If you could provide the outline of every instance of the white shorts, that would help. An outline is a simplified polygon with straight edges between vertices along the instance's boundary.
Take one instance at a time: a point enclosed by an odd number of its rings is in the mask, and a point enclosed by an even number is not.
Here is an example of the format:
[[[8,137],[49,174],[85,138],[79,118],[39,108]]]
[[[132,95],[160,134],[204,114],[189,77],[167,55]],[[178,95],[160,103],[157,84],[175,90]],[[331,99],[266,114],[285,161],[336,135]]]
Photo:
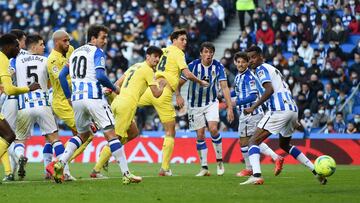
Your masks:
[[[202,128],[206,126],[206,121],[212,121],[219,122],[219,103],[220,102],[216,101],[204,107],[198,107],[192,108],[190,107],[188,111],[189,125],[190,130],[197,130]]]
[[[16,124],[16,139],[21,140],[25,140],[29,137],[35,123],[37,123],[39,126],[41,130],[42,135],[47,135],[56,132],[58,129],[54,116],[52,112],[51,107],[47,106],[38,106],[40,107],[29,108],[20,110],[19,109],[17,113]]]
[[[298,118],[298,114],[297,112],[289,111],[276,111],[274,112],[268,111],[265,115],[260,121],[258,125],[258,127],[266,130],[273,134],[281,134],[281,136],[286,137],[291,137],[293,132],[295,131],[294,127],[296,123]]]
[[[109,127],[114,128],[114,117],[112,111],[111,113],[111,108],[105,100],[95,99],[83,99],[85,100],[81,100],[73,101],[72,104],[73,108],[75,117],[75,121],[77,130],[80,133],[84,133],[90,131],[90,125],[93,121],[91,120],[94,120],[97,125],[99,125],[100,128],[104,129]]]
[[[239,125],[238,130],[240,138],[241,137],[249,137],[254,135],[257,128],[257,126],[260,120],[263,118],[264,114],[263,113],[259,113],[255,115],[247,115],[241,114],[240,118],[239,119]]]
[[[6,98],[4,102],[2,107],[1,112],[4,116],[6,120],[9,124],[11,128],[11,129],[15,131],[16,127],[16,118],[18,110],[18,100],[16,99],[10,99]]]

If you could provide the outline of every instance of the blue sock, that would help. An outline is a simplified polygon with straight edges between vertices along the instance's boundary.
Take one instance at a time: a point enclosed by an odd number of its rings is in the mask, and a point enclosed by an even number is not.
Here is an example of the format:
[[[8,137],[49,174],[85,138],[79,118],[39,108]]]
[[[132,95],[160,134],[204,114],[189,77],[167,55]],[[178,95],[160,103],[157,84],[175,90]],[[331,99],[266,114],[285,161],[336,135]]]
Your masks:
[[[56,157],[58,157],[63,154],[65,149],[63,145],[60,141],[54,141],[56,142],[52,143],[52,146],[55,152]]]
[[[290,155],[291,154],[296,160],[297,158],[301,153],[301,151],[296,147],[294,146],[293,145],[289,151]]]
[[[43,149],[43,156],[44,166],[45,172],[44,170],[45,175],[47,173],[46,170],[46,166],[51,163],[53,154],[53,149],[51,143],[46,142]]]

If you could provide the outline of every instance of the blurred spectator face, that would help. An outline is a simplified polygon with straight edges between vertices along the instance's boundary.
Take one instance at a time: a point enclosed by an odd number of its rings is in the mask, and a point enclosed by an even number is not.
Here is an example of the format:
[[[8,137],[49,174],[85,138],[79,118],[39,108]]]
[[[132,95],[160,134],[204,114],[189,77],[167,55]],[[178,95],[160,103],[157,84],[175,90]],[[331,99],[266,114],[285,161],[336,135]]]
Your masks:
[[[360,62],[360,55],[356,53],[354,55],[354,59],[355,63],[359,64]]]
[[[112,72],[111,71],[108,75],[108,77],[111,83],[115,83],[116,82],[116,78],[114,73]]]
[[[180,8],[184,9],[185,7],[186,9],[187,4],[186,6],[186,2],[187,1],[183,0],[180,2]]]
[[[310,78],[311,83],[312,82],[314,82],[318,81],[318,78],[316,74],[312,74]]]
[[[266,21],[262,21],[261,25],[261,29],[264,31],[267,31],[268,30],[268,26]]]
[[[309,87],[307,83],[303,83],[301,87],[303,93],[304,91],[305,93],[309,91]]]
[[[206,11],[206,16],[211,17],[213,16],[213,10],[210,8],[209,7]]]
[[[280,28],[282,32],[287,32],[287,25],[285,24],[281,24],[281,27]]]
[[[325,112],[325,107],[323,106],[319,106],[318,114],[323,115]]]
[[[335,48],[336,45],[334,41],[330,41],[329,44],[330,49],[331,48]]]
[[[117,79],[121,78],[123,74],[123,70],[121,69],[117,69],[116,72],[116,77]]]
[[[288,63],[289,66],[293,66],[294,65],[294,61],[293,58],[289,58]]]
[[[352,122],[348,123],[347,127],[347,131],[350,132],[354,131],[355,130],[355,126],[354,123],[350,123]]]
[[[277,13],[273,13],[271,17],[271,19],[273,23],[276,22],[277,22],[278,18],[276,14]]]
[[[306,23],[307,21],[307,17],[304,13],[301,17],[301,21],[302,23]]]
[[[323,101],[324,97],[324,95],[323,91],[318,91],[317,93],[317,97],[318,101]]]
[[[342,114],[338,113],[337,115],[336,113],[336,122],[342,122],[343,121],[343,117]]]
[[[276,56],[273,60],[273,64],[274,66],[278,66],[279,64],[279,60]]]
[[[332,67],[330,63],[326,63],[325,68],[327,70],[332,70]]]
[[[325,86],[325,91],[327,92],[331,92],[332,88],[332,87],[330,83],[327,83]]]
[[[333,124],[330,122],[327,124],[327,128],[328,132],[333,132],[334,130]]]
[[[334,106],[336,102],[335,98],[333,97],[332,96],[329,100],[329,104],[330,106]]]
[[[358,114],[357,113],[354,117],[354,121],[356,124],[360,123],[360,115]]]
[[[304,117],[309,118],[311,116],[311,112],[310,109],[305,109],[304,112]]]
[[[306,73],[306,68],[303,66],[301,66],[300,69],[300,75],[304,76]]]
[[[307,48],[308,46],[308,42],[305,40],[302,41],[302,46],[303,48]]]

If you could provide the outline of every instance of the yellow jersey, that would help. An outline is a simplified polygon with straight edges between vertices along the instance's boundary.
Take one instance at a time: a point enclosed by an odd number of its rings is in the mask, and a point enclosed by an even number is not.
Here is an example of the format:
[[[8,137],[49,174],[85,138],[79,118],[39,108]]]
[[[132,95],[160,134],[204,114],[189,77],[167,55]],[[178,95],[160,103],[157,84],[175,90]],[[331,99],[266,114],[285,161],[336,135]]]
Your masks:
[[[121,99],[130,98],[137,102],[141,99],[140,98],[144,93],[147,88],[152,85],[157,85],[157,83],[154,79],[154,73],[153,69],[145,62],[141,62],[143,63],[139,63],[135,64],[128,69],[125,73],[125,78],[123,83],[121,87],[120,93],[117,97]]]
[[[157,66],[157,70],[155,74],[156,78],[163,77],[166,79],[170,86],[173,91],[175,91],[178,85],[180,77],[181,71],[181,70],[186,68],[188,67],[185,60],[185,55],[183,51],[177,47],[173,45],[171,45],[167,47],[162,49],[163,53],[163,55],[161,56],[159,64]]]
[[[64,57],[60,52],[59,52],[53,49],[48,57],[47,66],[49,77],[53,90],[53,107],[54,105],[55,104],[60,104],[66,100],[66,98],[61,87],[59,79],[59,75],[61,71],[64,66],[68,61],[71,54],[74,50],[75,49],[71,46],[70,46],[68,51]],[[71,87],[70,83],[71,83],[70,77],[68,75],[68,82],[70,87]]]
[[[2,52],[0,51],[0,78],[3,76],[9,76],[9,77],[11,76],[9,70],[9,60],[7,56]]]

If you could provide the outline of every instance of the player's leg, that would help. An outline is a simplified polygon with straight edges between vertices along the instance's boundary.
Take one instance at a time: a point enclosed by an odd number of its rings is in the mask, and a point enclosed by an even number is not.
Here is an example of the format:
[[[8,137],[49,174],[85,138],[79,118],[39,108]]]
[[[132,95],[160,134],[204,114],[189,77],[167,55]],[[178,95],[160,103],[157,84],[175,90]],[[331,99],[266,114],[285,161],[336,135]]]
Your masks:
[[[210,176],[210,171],[209,173],[207,159],[208,150],[205,139],[205,127],[203,127],[201,128],[196,130],[197,137],[196,146],[199,155],[201,167],[200,172],[195,176]]]
[[[235,175],[241,177],[247,176],[251,176],[252,174],[252,168],[249,160],[248,145],[248,144],[250,137],[247,137],[246,134],[242,133],[240,136],[239,143],[241,148],[241,152],[244,160],[245,165],[245,169],[242,170]],[[239,123],[239,128],[241,124],[242,123]],[[246,130],[246,128],[243,129]]]
[[[43,159],[45,171],[44,170],[45,175],[44,179],[51,179],[51,176],[48,172],[47,174],[46,168],[48,164],[49,165],[52,161],[53,153],[53,148],[51,142],[45,137],[46,139],[45,144],[43,148]]]
[[[0,114],[0,157],[2,157],[4,153],[8,150],[9,145],[14,141],[16,137],[15,134],[4,117]]]

